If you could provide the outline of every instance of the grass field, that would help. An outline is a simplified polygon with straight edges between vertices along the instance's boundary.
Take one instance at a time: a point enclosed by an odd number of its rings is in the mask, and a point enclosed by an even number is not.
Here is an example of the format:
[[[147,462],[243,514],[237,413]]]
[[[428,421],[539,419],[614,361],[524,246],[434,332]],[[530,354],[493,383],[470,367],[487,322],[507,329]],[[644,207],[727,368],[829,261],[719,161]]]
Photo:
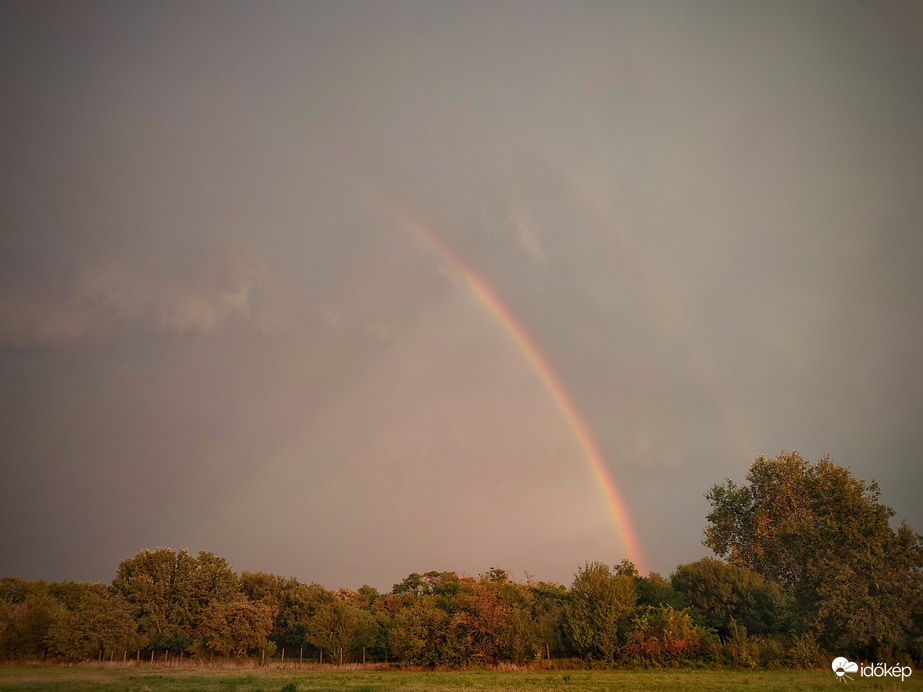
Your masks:
[[[540,692],[548,690],[641,690],[725,690],[770,691],[852,689],[885,690],[923,690],[923,676],[912,676],[903,682],[896,680],[881,681],[856,677],[841,688],[833,672],[775,671],[672,670],[664,671],[479,671],[327,670],[150,668],[90,666],[43,666],[1,665],[0,670],[0,690],[100,692],[156,692],[160,691],[189,692],[312,692],[326,690],[341,692],[415,691],[498,690],[505,692]]]

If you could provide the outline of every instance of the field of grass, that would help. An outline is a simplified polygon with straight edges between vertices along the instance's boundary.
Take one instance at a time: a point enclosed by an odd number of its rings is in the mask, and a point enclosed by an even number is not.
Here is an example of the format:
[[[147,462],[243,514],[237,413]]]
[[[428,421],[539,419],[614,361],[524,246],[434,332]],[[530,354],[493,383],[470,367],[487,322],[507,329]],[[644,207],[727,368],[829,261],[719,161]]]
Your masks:
[[[220,669],[116,667],[80,665],[76,666],[0,665],[0,690],[78,692],[295,692],[335,691],[340,692],[377,692],[391,690],[427,692],[497,690],[505,692],[541,692],[549,690],[597,691],[628,690],[800,691],[837,689],[839,685],[833,673],[825,671],[758,671],[718,670],[554,671],[550,670],[496,671],[445,671],[294,669]],[[848,683],[851,689],[885,690],[923,690],[923,676],[912,676],[903,682],[856,678]]]

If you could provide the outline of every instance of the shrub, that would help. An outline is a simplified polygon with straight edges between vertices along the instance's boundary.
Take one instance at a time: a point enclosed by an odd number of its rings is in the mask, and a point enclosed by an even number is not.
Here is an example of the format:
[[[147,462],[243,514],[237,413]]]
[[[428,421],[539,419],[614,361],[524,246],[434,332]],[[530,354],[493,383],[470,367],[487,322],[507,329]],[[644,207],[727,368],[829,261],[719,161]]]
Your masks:
[[[760,647],[754,638],[748,635],[746,627],[739,626],[733,617],[730,621],[730,633],[725,642],[725,650],[735,665],[743,667],[754,668],[759,664]]]
[[[635,617],[623,648],[623,652],[626,656],[639,662],[660,664],[678,662],[713,653],[717,643],[714,635],[707,630],[694,624],[687,610],[676,611],[672,606],[646,607]]]

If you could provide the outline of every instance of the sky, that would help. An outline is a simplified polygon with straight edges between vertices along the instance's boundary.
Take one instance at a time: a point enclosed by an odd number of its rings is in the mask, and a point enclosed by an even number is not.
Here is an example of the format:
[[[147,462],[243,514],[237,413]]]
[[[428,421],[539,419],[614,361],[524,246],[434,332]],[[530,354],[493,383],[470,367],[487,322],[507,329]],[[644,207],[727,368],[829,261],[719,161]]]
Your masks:
[[[30,2],[0,3],[0,506],[0,576],[110,582],[120,560],[160,546],[221,554],[236,571],[265,571],[335,587],[369,584],[385,591],[412,572],[451,570],[469,576],[500,566],[516,577],[570,582],[579,564],[632,558],[662,575],[705,555],[706,491],[727,477],[741,483],[753,458],[794,449],[813,462],[825,454],[881,487],[882,501],[923,531],[923,317],[923,194],[923,8],[916,2],[544,2]]]

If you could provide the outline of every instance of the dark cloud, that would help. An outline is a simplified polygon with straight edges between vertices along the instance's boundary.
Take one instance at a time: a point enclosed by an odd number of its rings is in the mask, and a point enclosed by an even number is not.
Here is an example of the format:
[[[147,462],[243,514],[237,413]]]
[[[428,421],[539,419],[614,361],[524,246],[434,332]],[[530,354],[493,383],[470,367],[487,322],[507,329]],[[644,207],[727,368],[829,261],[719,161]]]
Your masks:
[[[421,2],[201,5],[6,3],[0,11],[0,87],[7,96],[0,118],[0,440],[4,481],[0,488],[0,573],[32,578],[110,579],[119,559],[156,545],[214,550],[240,569],[266,569],[328,584],[389,586],[413,570],[446,569],[475,573],[494,565],[566,582],[579,562],[625,556],[586,463],[550,396],[509,335],[465,283],[460,264],[484,280],[547,359],[588,425],[629,506],[651,567],[664,572],[703,553],[704,491],[727,475],[740,479],[754,456],[794,447],[811,459],[825,452],[883,487],[883,498],[919,529],[923,324],[919,317],[923,161],[920,14],[904,3],[647,4],[499,3],[488,5]],[[458,257],[454,264],[395,220],[389,205],[416,217]]]

